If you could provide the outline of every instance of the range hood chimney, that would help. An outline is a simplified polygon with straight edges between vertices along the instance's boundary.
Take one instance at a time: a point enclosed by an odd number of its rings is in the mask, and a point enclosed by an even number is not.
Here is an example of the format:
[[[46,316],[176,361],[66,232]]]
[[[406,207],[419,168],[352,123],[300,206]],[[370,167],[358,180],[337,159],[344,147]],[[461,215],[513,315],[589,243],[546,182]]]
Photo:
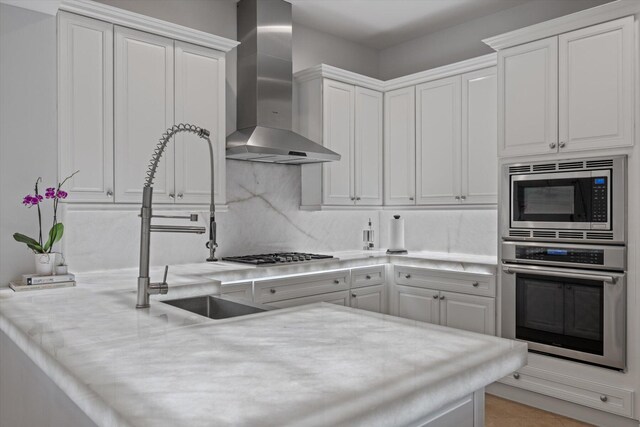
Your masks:
[[[231,159],[288,164],[304,164],[340,160],[340,155],[292,131],[292,19],[291,4],[283,0],[241,0],[238,4],[238,38],[241,43],[238,48],[238,71],[237,124],[238,130],[227,138],[226,157]]]

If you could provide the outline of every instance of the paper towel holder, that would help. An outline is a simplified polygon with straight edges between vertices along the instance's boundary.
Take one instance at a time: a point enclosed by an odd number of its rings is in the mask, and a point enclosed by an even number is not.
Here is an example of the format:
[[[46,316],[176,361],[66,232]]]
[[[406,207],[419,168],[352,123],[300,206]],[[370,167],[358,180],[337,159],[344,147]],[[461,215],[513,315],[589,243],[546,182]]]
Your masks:
[[[405,249],[388,249],[386,252],[386,254],[391,255],[401,255],[408,254],[408,251]],[[397,220],[400,219],[400,215],[393,215],[393,218]]]

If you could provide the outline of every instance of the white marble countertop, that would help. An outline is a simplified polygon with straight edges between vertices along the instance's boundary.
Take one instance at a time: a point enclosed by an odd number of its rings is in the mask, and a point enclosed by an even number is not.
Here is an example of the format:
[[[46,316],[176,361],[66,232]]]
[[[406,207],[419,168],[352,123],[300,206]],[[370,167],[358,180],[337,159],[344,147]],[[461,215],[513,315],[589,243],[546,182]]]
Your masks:
[[[329,304],[316,304],[220,321],[214,321],[153,300],[151,309],[135,310],[135,286],[128,279],[132,272],[124,271],[79,275],[78,287],[23,293],[0,291],[0,327],[96,424],[108,426],[303,425],[405,425],[522,367],[526,361],[526,344]],[[220,283],[206,280],[190,266],[176,266],[170,278],[174,297],[212,293]],[[205,264],[208,274],[238,270],[238,265]]]

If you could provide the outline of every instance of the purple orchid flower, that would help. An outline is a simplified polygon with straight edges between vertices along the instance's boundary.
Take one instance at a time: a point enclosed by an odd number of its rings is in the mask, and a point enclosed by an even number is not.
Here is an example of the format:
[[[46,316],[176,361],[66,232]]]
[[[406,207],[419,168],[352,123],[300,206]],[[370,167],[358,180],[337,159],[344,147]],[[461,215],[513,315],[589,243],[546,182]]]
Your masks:
[[[68,193],[62,190],[58,190],[55,196],[57,198],[61,199],[65,199],[68,195]]]
[[[45,197],[48,199],[57,197],[56,196],[56,190],[54,187],[50,187],[45,189]]]

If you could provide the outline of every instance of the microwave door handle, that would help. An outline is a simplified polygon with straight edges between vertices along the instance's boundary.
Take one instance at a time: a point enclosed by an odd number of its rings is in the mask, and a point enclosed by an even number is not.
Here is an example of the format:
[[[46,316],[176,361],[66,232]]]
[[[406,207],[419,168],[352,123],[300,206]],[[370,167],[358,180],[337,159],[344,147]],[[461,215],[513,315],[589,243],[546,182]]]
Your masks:
[[[504,266],[503,271],[508,274],[520,273],[559,277],[589,280],[602,281],[607,283],[614,284],[617,282],[618,278],[610,275],[601,275],[578,273],[572,273],[555,271],[521,268],[508,266]]]

